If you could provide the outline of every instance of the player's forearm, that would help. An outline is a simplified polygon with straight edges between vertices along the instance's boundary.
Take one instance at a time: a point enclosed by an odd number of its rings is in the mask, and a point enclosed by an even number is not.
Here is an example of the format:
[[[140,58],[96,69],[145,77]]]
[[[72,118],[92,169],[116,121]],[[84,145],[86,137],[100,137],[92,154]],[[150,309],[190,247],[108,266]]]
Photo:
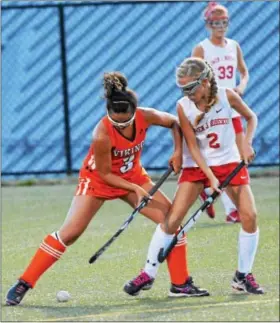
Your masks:
[[[189,150],[191,154],[193,159],[199,167],[202,170],[209,180],[213,178],[214,176],[214,175],[212,171],[205,161],[198,147],[189,147]]]
[[[249,82],[249,75],[248,71],[244,71],[243,73],[240,73],[240,82],[239,87],[242,87],[243,93],[246,90],[248,82]]]
[[[252,144],[254,137],[258,122],[257,117],[255,113],[253,113],[251,117],[246,120],[247,122],[247,124],[245,136],[245,141],[251,144]]]
[[[172,129],[172,132],[174,144],[174,151],[178,152],[182,152],[182,132],[178,122],[176,120],[173,125],[171,129]]]

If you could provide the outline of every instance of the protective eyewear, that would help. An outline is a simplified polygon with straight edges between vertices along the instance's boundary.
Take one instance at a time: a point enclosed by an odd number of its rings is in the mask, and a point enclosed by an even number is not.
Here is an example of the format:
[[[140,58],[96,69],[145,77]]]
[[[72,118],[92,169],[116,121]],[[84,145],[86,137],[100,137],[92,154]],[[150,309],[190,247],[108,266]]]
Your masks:
[[[185,85],[182,85],[178,83],[178,79],[176,83],[179,88],[181,88],[182,91],[184,95],[188,96],[194,94],[199,86],[201,85],[202,81],[202,80],[206,78],[209,72],[208,68],[206,67],[203,71],[198,79],[189,83]]]
[[[135,112],[133,115],[130,119],[124,122],[118,122],[114,120],[110,117],[109,113],[107,113],[107,116],[112,125],[118,128],[125,128],[131,125],[133,122],[135,118]]]
[[[227,19],[222,19],[220,20],[216,20],[208,21],[209,25],[213,28],[215,29],[222,28],[227,28],[229,24],[229,20]]]

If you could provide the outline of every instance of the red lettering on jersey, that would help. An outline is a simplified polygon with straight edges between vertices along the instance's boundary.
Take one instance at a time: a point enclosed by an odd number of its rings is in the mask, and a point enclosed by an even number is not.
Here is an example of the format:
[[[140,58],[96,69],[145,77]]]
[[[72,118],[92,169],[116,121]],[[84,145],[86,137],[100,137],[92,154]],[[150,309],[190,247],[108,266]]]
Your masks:
[[[225,60],[233,61],[234,59],[235,58],[231,55],[225,55],[224,57],[224,61]]]
[[[197,127],[195,130],[195,132],[201,132],[205,130],[205,126],[204,125]]]
[[[216,119],[212,119],[209,124],[207,121],[206,123],[196,128],[195,131],[197,133],[199,133],[203,131],[208,129],[209,128],[214,126],[221,125],[229,124],[230,120],[229,118],[220,118]]]
[[[210,121],[210,126],[212,127],[218,125],[230,124],[229,123],[229,119],[227,118],[221,118],[217,119],[214,119]]]
[[[220,62],[220,58],[219,57],[215,57],[215,58],[211,60],[211,64],[215,64],[219,62]]]

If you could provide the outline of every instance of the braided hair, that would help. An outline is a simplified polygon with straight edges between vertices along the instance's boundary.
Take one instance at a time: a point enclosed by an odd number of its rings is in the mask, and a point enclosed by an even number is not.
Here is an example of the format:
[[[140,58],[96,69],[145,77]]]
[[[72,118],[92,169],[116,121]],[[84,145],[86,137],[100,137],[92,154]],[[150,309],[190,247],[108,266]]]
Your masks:
[[[110,72],[108,73],[104,73],[103,81],[104,91],[104,96],[107,102],[107,108],[108,112],[119,113],[125,113],[129,112],[134,113],[138,104],[138,101],[136,93],[127,87],[128,83],[126,77],[122,73],[118,72]]]
[[[211,65],[206,61],[204,61],[207,66],[208,67],[210,71],[210,75],[209,75],[208,79],[210,83],[210,94],[208,98],[208,101],[207,108],[209,108],[209,109],[218,102],[218,96],[217,98],[218,88],[217,83],[215,78],[215,74],[213,69]],[[210,80],[209,78],[210,76]]]

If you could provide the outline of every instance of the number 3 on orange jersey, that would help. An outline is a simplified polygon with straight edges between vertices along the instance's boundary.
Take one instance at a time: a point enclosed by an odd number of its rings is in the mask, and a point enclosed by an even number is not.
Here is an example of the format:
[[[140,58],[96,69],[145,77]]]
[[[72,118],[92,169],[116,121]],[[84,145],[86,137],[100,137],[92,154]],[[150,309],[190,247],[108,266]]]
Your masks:
[[[124,164],[120,169],[121,173],[125,173],[132,169],[133,167],[133,161],[135,157],[134,154],[129,157],[123,159]]]
[[[220,148],[220,144],[217,142],[218,138],[218,135],[215,133],[209,133],[207,136],[207,138],[211,138],[211,140],[209,142],[209,147],[213,148],[215,149]]]

